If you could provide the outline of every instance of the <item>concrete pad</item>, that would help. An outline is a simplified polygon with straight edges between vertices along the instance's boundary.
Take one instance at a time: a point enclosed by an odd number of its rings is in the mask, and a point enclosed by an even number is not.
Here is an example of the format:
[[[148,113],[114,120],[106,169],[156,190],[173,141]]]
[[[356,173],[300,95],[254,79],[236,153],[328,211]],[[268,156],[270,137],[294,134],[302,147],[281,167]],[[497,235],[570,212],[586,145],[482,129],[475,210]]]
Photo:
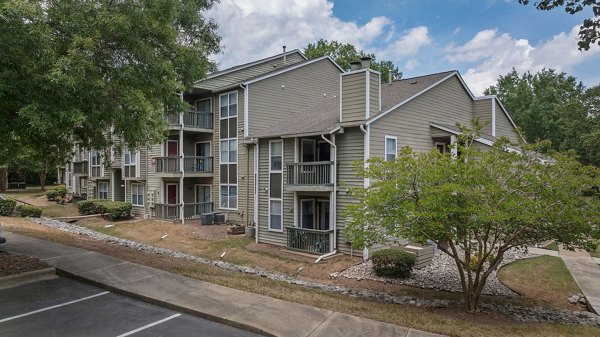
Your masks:
[[[407,336],[409,329],[407,328],[391,324],[384,323],[345,314],[334,312],[330,317],[317,328],[314,332],[310,334],[310,337],[350,336],[393,336],[402,337]]]
[[[586,298],[591,309],[596,313],[600,313],[600,267],[592,258],[589,253],[579,250],[573,251],[568,251],[560,248],[560,255],[568,269],[578,285],[581,291]]]
[[[447,337],[444,335],[436,334],[422,331],[418,330],[410,329],[406,337]]]
[[[546,249],[539,248],[535,247],[527,247],[528,252],[533,254],[542,255],[546,255],[558,257],[559,256],[559,252],[557,251]]]
[[[56,258],[46,259],[45,262],[59,269],[61,269],[73,274],[78,274],[118,264],[124,261],[105,255],[93,252],[85,253],[85,257],[79,255],[70,255]]]
[[[50,243],[46,241],[14,234],[6,233],[2,234],[7,238],[7,242],[0,247],[1,249],[11,253],[25,255],[35,257],[39,259],[46,259],[87,253],[89,251],[56,243]]]
[[[266,332],[277,336],[298,337],[306,337],[334,313],[332,311],[289,302],[275,299],[250,307],[227,318],[231,320],[256,327]]]
[[[78,276],[98,283],[118,288],[122,287],[124,285],[166,273],[167,272],[127,262],[123,262],[118,264],[96,269],[82,273],[77,273]]]

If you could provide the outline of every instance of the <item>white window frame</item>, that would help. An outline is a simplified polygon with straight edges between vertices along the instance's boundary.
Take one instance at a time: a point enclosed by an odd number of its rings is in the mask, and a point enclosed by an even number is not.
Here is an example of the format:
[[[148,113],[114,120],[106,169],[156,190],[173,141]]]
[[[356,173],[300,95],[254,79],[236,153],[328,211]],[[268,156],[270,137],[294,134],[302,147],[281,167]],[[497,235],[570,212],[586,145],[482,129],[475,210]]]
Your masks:
[[[72,188],[73,186],[73,182],[72,173],[71,171],[67,171],[66,174],[67,180],[67,186],[68,188]]]
[[[438,146],[442,146],[443,147],[443,151],[442,154],[446,154],[448,151],[448,147],[446,143],[442,142],[435,142],[435,148],[438,149]]]
[[[284,148],[284,144],[283,140],[269,140],[269,159],[268,163],[269,168],[268,181],[268,230],[276,232],[284,232],[284,226],[283,211],[284,207],[283,196],[283,168]],[[273,198],[270,196],[271,188],[271,173],[280,173],[282,181],[281,182],[281,198]],[[271,219],[271,201],[279,201],[281,206],[280,213],[281,220],[280,221],[281,228],[272,228]],[[272,151],[272,144],[279,143],[281,144],[281,161],[282,165],[280,170],[273,170],[271,165]]]
[[[389,153],[391,155],[392,153],[388,151],[388,139],[393,139],[394,141],[395,147],[393,155],[394,155],[394,160],[396,160],[397,159],[398,149],[397,137],[396,136],[392,136],[386,135],[384,141],[384,161],[389,161],[387,157]]]
[[[140,151],[131,151],[127,148],[124,148],[122,157],[123,167],[123,177],[128,178],[139,177],[140,171],[140,164],[139,166],[140,158]],[[125,172],[129,172],[129,167],[134,167],[134,174],[133,176],[125,174]],[[132,155],[134,158],[133,162],[131,159]],[[129,160],[126,158],[129,157]]]
[[[91,156],[89,165],[90,167],[90,177],[103,177],[104,175],[103,164],[103,160],[101,152],[97,150],[93,150],[90,154],[90,156]],[[94,168],[98,168],[98,175],[94,175],[93,172],[94,172]],[[97,158],[96,164],[95,162],[94,158]]]
[[[145,194],[144,184],[138,183],[132,183],[131,186],[131,202],[133,206],[144,206],[145,198],[144,192]],[[137,201],[134,202],[134,195],[138,196],[137,197]],[[142,201],[141,204],[140,202],[139,204],[140,196]],[[141,193],[140,191],[141,188]]]
[[[98,199],[108,200],[109,193],[108,192],[108,182],[104,181],[102,181],[97,183],[98,187],[97,191],[97,195]],[[102,197],[102,194],[105,194],[105,197]],[[104,189],[100,187],[104,185]]]
[[[235,137],[223,138],[219,138],[219,164],[226,164],[230,165],[232,164],[237,166],[239,154],[239,148],[237,130],[237,124],[236,127]],[[239,102],[238,91],[231,91],[220,95],[219,96],[219,107],[218,111],[219,121],[234,118],[238,118],[239,112]],[[236,184],[228,183],[221,183],[219,180],[219,200],[218,204],[220,209],[229,210],[237,210],[239,205],[239,190],[236,177]],[[229,97],[231,94],[235,94],[236,106],[236,112],[234,116],[230,114],[230,103]],[[228,101],[227,108],[227,116],[221,116],[221,109],[224,96],[227,96]],[[221,203],[222,193],[223,187],[227,188],[226,199],[227,197],[227,204],[225,208]],[[231,207],[231,199],[233,194],[230,193],[231,187],[235,187],[236,191],[235,196],[236,201],[235,203],[235,207]],[[231,160],[230,151],[231,153],[230,145],[233,141],[235,145],[235,161]],[[227,157],[224,161],[223,150],[223,143],[227,143],[227,151],[226,149]],[[236,167],[236,173],[238,168]]]

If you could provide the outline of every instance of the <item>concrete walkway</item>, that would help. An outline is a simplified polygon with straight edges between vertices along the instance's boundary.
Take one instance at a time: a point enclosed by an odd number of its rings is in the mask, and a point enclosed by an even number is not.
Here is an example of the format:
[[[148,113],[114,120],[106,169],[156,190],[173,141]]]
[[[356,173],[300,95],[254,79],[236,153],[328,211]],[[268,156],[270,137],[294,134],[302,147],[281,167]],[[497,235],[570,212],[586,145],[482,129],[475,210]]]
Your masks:
[[[557,251],[546,249],[534,247],[527,247],[528,252],[532,254],[543,255],[553,256],[557,257],[559,256],[559,252]]]
[[[298,337],[339,336],[386,336],[427,337],[442,336],[417,330],[300,304],[294,303],[217,285],[132,263],[94,252],[24,236],[6,233],[7,243],[2,245],[0,249],[14,253],[32,256],[43,260],[64,274],[102,286],[108,289],[163,306],[266,335]]]
[[[592,258],[589,253],[580,250],[572,251],[565,250],[561,247],[559,250],[560,255],[588,302],[589,308],[597,314],[600,314],[600,267]]]

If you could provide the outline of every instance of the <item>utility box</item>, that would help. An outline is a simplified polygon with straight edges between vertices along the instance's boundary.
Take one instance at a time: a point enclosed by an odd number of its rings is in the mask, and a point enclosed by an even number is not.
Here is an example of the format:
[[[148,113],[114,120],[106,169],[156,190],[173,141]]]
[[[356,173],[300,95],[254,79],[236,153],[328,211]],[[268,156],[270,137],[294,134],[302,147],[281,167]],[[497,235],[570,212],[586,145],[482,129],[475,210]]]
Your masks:
[[[200,221],[201,225],[213,225],[214,223],[214,213],[203,213],[202,215],[201,213]]]
[[[217,224],[225,224],[226,222],[226,218],[225,214],[221,213],[215,213],[214,216],[214,223]]]

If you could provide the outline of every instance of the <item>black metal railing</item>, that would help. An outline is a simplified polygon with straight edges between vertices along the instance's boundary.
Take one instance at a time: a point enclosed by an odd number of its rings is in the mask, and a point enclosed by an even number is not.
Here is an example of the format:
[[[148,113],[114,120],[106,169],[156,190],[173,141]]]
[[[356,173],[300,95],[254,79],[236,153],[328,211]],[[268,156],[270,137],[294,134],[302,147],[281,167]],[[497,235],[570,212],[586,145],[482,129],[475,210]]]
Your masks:
[[[287,248],[310,253],[323,254],[331,252],[331,239],[333,234],[333,230],[316,230],[290,227],[286,227],[287,235]]]
[[[195,172],[198,173],[213,173],[213,157],[184,156],[184,171],[191,173]]]
[[[288,185],[328,185],[332,184],[331,175],[331,169],[333,162],[326,161],[328,162],[311,162],[287,163],[288,181]]]

